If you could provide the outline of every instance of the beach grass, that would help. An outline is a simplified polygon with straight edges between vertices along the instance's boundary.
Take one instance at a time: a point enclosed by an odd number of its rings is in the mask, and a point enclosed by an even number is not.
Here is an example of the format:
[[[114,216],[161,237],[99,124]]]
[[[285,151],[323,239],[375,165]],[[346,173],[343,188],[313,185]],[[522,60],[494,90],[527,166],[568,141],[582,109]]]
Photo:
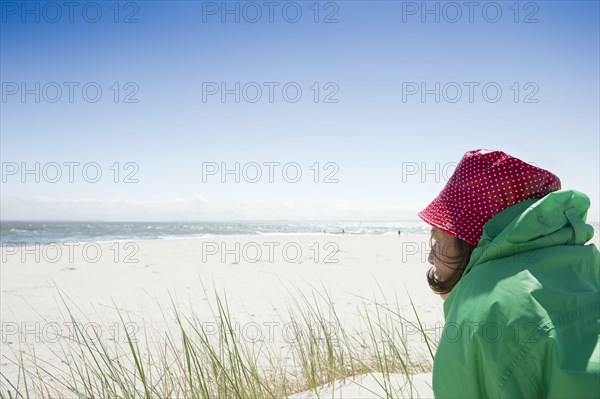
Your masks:
[[[431,371],[436,342],[422,327],[415,305],[410,303],[417,323],[401,315],[401,305],[396,298],[394,306],[389,306],[386,298],[374,299],[361,298],[356,310],[360,328],[350,328],[326,288],[305,290],[292,286],[284,313],[278,313],[278,326],[285,326],[288,333],[287,341],[241,339],[236,333],[236,322],[228,303],[227,294],[212,290],[210,302],[214,323],[205,323],[193,311],[184,313],[173,296],[168,310],[161,307],[163,319],[175,319],[175,327],[159,330],[143,323],[134,336],[131,329],[125,328],[121,336],[101,334],[95,328],[85,328],[87,319],[65,293],[59,290],[65,321],[73,325],[73,333],[56,339],[53,360],[36,357],[35,345],[27,344],[4,356],[19,370],[18,377],[9,378],[2,372],[0,376],[0,398],[212,398],[284,398],[300,392],[312,391],[318,398],[319,386],[365,374],[376,374],[380,388],[375,397],[395,398],[416,396],[411,375]],[[428,354],[411,350],[406,331],[417,331],[427,344]],[[123,326],[131,325],[134,315],[118,308],[115,303],[116,315]],[[406,374],[407,385],[400,386],[390,376],[396,373]]]

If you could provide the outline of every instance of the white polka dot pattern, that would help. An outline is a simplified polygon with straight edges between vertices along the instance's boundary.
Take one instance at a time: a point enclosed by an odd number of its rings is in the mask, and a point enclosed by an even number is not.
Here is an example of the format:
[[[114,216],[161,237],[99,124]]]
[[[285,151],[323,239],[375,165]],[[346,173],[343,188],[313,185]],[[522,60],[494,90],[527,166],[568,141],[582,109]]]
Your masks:
[[[503,210],[519,202],[533,198],[541,198],[553,191],[562,189],[560,179],[548,171],[524,162],[501,151],[485,150],[480,149],[467,152],[457,166],[453,174],[438,196],[423,210],[417,214],[426,222],[477,247],[484,225],[494,216]]]

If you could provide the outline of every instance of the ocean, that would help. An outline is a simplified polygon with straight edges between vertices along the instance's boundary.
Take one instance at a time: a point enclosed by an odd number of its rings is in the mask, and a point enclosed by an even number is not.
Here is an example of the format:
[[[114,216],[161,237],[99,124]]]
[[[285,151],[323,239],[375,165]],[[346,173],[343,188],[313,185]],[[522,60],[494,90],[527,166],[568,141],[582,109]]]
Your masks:
[[[365,235],[398,234],[398,230],[403,234],[428,234],[431,227],[422,221],[309,221],[305,222],[295,221],[244,221],[222,222],[123,222],[26,221],[0,221],[0,244],[4,246],[17,243],[21,245],[45,244],[65,242],[93,242],[127,240],[165,239],[195,237],[291,234],[359,234]]]

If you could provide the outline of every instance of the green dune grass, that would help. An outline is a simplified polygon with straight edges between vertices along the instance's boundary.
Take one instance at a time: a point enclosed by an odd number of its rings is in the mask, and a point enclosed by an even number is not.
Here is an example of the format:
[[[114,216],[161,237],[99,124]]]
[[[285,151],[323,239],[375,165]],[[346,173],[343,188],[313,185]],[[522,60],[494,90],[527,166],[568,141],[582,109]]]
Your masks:
[[[75,326],[72,334],[59,340],[60,351],[53,352],[59,362],[38,358],[32,344],[13,351],[8,358],[19,370],[18,378],[11,380],[2,372],[0,384],[0,398],[168,398],[283,398],[292,394],[309,390],[317,393],[320,386],[333,381],[370,373],[379,375],[378,381],[386,398],[412,397],[414,393],[410,375],[431,371],[436,342],[422,327],[415,307],[411,304],[417,323],[402,316],[397,298],[394,307],[388,306],[385,298],[379,301],[361,298],[357,311],[360,328],[347,329],[330,295],[325,289],[311,288],[308,294],[294,287],[289,289],[285,312],[280,314],[281,322],[293,327],[293,339],[285,348],[271,342],[235,339],[234,316],[228,306],[227,295],[213,290],[210,303],[217,330],[208,329],[195,314],[183,314],[171,298],[172,311],[167,313],[161,308],[164,318],[175,318],[176,329],[159,332],[149,326],[142,326],[143,340],[134,339],[126,328],[124,339],[119,339],[81,327],[87,320],[65,293],[59,291],[65,321]],[[428,349],[426,354],[411,352],[407,341],[406,332],[408,327],[422,335]],[[408,386],[399,387],[389,375],[399,372],[407,376]],[[128,311],[116,310],[117,316],[124,326],[128,321]]]

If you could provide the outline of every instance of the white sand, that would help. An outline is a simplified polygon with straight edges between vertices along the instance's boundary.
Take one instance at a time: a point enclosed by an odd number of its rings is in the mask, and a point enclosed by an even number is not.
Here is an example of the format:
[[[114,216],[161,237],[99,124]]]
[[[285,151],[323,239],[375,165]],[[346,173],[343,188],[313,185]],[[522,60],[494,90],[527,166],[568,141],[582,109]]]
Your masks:
[[[379,372],[367,375],[363,375],[343,381],[336,381],[332,384],[328,384],[319,389],[317,393],[308,391],[290,396],[289,399],[311,399],[326,398],[339,399],[346,398],[359,399],[386,398],[386,392],[383,387],[384,381],[388,381]],[[393,384],[391,388],[396,395],[393,397],[428,398],[433,398],[431,386],[431,373],[424,373],[411,376],[411,383],[408,382],[405,375],[401,374],[396,374],[390,375],[389,381]]]
[[[2,372],[10,378],[15,376],[15,367],[4,357],[19,349],[19,332],[25,334],[20,341],[35,345],[36,356],[43,359],[50,356],[46,348],[58,329],[62,335],[72,334],[72,326],[64,324],[65,314],[54,284],[62,290],[77,306],[90,323],[104,324],[124,337],[124,327],[135,334],[141,331],[141,323],[160,329],[166,326],[158,305],[168,314],[171,308],[170,295],[176,298],[177,306],[189,315],[190,306],[202,321],[210,322],[214,320],[208,304],[214,299],[213,286],[222,294],[226,292],[231,314],[240,324],[240,336],[255,339],[259,334],[278,345],[287,332],[279,314],[286,313],[285,303],[293,297],[289,290],[298,287],[305,293],[311,293],[311,285],[321,292],[324,288],[330,292],[338,310],[350,326],[355,326],[357,308],[362,302],[359,296],[381,300],[384,293],[392,306],[396,295],[407,315],[412,314],[405,290],[405,285],[426,324],[440,326],[443,320],[442,301],[430,291],[426,283],[426,253],[417,253],[419,249],[426,250],[428,237],[424,235],[407,236],[309,235],[276,235],[278,236],[228,237],[152,240],[88,245],[85,253],[83,244],[71,247],[61,246],[62,256],[58,256],[57,247],[26,248],[3,248],[1,255]],[[120,309],[128,311],[132,324],[119,322],[112,300]],[[224,260],[221,256],[221,244],[230,251]],[[420,336],[414,331],[415,345],[422,345]],[[299,261],[295,262],[298,247],[302,251]],[[203,292],[201,282],[208,289],[208,296]],[[254,328],[244,329],[251,322]],[[257,248],[261,248],[262,256],[258,255]]]

